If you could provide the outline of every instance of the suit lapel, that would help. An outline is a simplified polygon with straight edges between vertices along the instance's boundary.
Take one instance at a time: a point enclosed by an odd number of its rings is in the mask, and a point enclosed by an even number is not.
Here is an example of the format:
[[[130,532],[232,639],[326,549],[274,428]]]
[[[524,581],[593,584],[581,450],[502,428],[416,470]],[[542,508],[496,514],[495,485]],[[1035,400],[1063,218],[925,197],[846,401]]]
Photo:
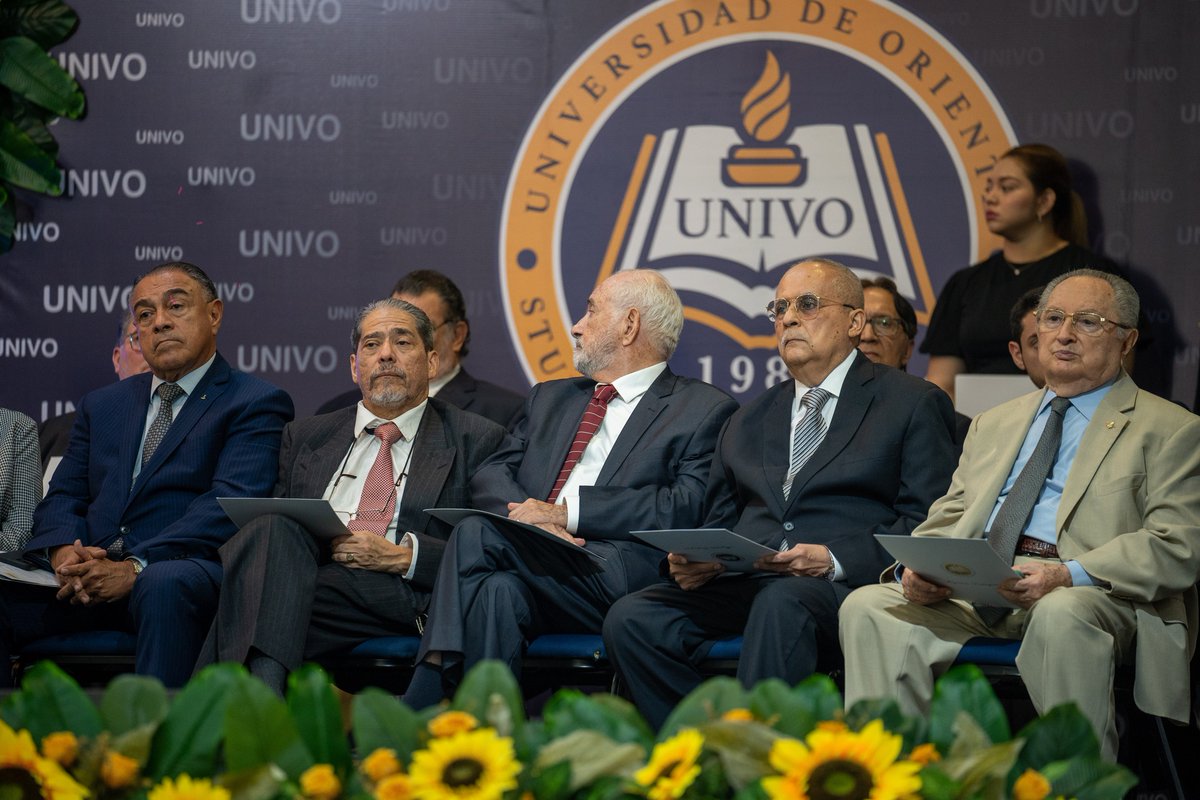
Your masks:
[[[538,493],[531,495],[542,500],[549,495],[569,451],[588,403],[594,391],[595,383],[587,380],[580,380],[569,387],[570,394],[559,404],[561,413],[553,415],[556,420],[552,434],[546,440],[548,457],[542,462],[542,477],[538,485]]]
[[[1011,415],[988,431],[988,439],[977,442],[975,449],[983,453],[979,457],[988,470],[986,479],[968,506],[957,528],[965,535],[975,537],[982,536],[992,511],[1017,458],[1032,421],[1044,396],[1044,392],[1035,392],[1020,400]]]
[[[639,402],[611,449],[597,478],[596,485],[608,485],[613,479],[618,469],[641,440],[644,433],[654,421],[669,405],[669,398],[674,390],[676,376],[667,368],[656,378]]]
[[[320,498],[341,467],[353,442],[357,406],[352,406],[335,413],[329,423],[305,442],[300,443],[295,460],[298,473],[294,485],[288,487],[289,496]]]
[[[1109,391],[1100,404],[1085,430],[1068,473],[1056,517],[1056,534],[1061,534],[1064,524],[1080,501],[1107,454],[1130,421],[1125,412],[1131,412],[1135,406],[1137,387],[1128,376],[1123,374],[1121,378]]]
[[[400,528],[424,529],[415,523],[424,516],[423,509],[437,505],[455,457],[456,449],[448,445],[443,419],[430,403],[424,413],[414,442],[404,487],[399,515]]]
[[[782,488],[787,474],[791,448],[790,444],[792,409],[795,397],[795,382],[789,379],[778,389],[764,417],[763,426],[763,468],[766,484],[771,487],[776,507],[780,512],[787,507]]]
[[[141,439],[145,430],[147,410],[150,402],[150,389],[152,377],[148,374],[130,379],[131,389],[131,400],[127,409],[120,441],[119,463],[121,470],[121,477],[125,487],[125,495],[129,495],[132,489],[132,476],[137,462],[140,458]]]

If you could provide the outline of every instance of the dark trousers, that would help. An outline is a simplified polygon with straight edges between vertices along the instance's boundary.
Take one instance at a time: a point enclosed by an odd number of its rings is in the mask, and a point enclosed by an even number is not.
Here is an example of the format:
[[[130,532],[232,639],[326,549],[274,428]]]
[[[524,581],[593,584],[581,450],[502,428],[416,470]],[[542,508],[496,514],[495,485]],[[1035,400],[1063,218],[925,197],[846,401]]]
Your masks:
[[[169,688],[181,687],[187,681],[215,611],[221,576],[220,564],[198,559],[175,559],[149,564],[138,576],[129,595],[120,601],[92,606],[73,605],[55,599],[56,589],[13,583],[0,583],[0,666],[0,685],[11,685],[11,675],[7,669],[10,655],[33,641],[58,634],[98,630],[121,630],[133,633],[137,636],[135,668],[137,673],[158,678]]]
[[[428,605],[428,593],[415,591],[401,576],[351,568],[329,562],[327,546],[316,541],[302,526],[284,516],[268,515],[253,520],[221,547],[220,554],[226,572],[215,617],[196,667],[219,661],[247,663],[253,653],[268,656],[292,671],[304,660],[338,652],[375,637],[416,633],[414,620]]]
[[[483,517],[473,517],[459,523],[449,541],[434,588],[434,595],[418,661],[435,651],[442,654],[443,676],[452,683],[462,672],[484,658],[504,661],[519,676],[525,644],[542,633],[599,633],[607,610],[619,597],[660,580],[657,569],[662,553],[636,543],[589,542],[587,548],[608,559],[602,569],[589,560],[520,533],[509,538]]]
[[[788,576],[736,577],[714,580],[694,591],[684,591],[673,583],[651,587],[619,600],[607,615],[603,630],[606,651],[640,711],[657,730],[677,703],[704,680],[699,668],[715,640],[743,634],[744,641],[738,667],[738,679],[748,688],[770,676],[794,684],[816,671],[819,653],[825,660],[835,660],[839,654],[837,609],[850,590],[844,585],[819,578]]]

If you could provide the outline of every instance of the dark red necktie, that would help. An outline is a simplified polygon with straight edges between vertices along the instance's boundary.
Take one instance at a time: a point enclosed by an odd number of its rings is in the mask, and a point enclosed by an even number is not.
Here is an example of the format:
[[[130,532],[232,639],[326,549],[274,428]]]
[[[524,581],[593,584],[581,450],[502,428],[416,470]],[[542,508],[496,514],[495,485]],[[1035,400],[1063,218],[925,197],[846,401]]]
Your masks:
[[[611,384],[598,384],[586,408],[573,441],[551,492],[547,499],[548,503],[555,503],[562,489],[586,448],[603,421],[609,403],[618,392]]]

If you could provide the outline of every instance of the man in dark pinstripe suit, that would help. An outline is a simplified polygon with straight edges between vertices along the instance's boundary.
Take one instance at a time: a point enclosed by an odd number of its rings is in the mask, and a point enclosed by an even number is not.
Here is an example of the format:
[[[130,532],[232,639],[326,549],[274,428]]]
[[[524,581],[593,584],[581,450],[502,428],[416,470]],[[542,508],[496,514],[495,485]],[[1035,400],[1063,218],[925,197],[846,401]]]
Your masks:
[[[216,617],[199,662],[239,661],[282,694],[287,673],[305,659],[340,650],[376,636],[415,633],[417,617],[426,611],[431,587],[451,528],[422,512],[429,506],[470,506],[468,479],[485,457],[500,448],[506,435],[503,427],[428,396],[429,377],[438,369],[431,322],[419,308],[402,300],[383,299],[364,308],[353,330],[352,376],[363,394],[360,404],[292,423],[284,431],[275,496],[325,498],[348,519],[348,533],[327,544],[317,542],[300,524],[280,516],[259,517],[241,530],[221,551],[226,576]],[[378,469],[387,479],[371,482]]]

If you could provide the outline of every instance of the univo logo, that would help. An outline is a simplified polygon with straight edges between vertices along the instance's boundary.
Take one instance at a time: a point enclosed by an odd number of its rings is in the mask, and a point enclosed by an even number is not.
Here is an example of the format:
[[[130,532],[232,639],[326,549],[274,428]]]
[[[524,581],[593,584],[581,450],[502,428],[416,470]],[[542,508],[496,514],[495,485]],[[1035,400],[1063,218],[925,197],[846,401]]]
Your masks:
[[[518,153],[505,194],[499,264],[510,330],[531,381],[573,375],[569,329],[594,285],[618,270],[654,268],[680,292],[688,321],[673,366],[748,397],[787,377],[765,309],[784,270],[801,257],[822,255],[844,261],[864,277],[891,276],[926,323],[939,286],[953,270],[977,260],[996,246],[984,223],[980,198],[985,177],[1015,137],[990,91],[962,56],[927,24],[884,0],[851,7],[819,2],[661,0],[618,24],[570,67],[545,101]]]

